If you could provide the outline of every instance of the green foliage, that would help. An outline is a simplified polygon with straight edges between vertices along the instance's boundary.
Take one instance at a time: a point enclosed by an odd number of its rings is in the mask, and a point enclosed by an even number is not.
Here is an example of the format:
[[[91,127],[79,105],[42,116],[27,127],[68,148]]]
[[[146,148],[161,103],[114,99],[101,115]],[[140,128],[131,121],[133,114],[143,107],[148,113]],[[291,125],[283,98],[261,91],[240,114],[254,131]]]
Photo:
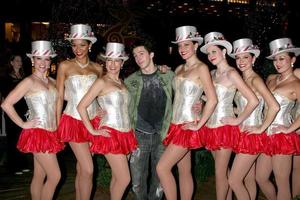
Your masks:
[[[271,74],[277,74],[277,72],[274,66],[272,61],[270,60],[265,59],[265,60],[262,61],[264,62],[258,62],[254,67],[254,69],[265,81],[267,77]]]
[[[193,157],[194,155],[194,166],[193,170],[195,175],[196,180],[202,182],[206,181],[208,177],[212,176],[214,173],[214,161],[212,156],[210,152],[204,149],[200,149],[200,150],[195,151]]]
[[[294,198],[292,199],[295,200],[300,200],[300,195],[299,195]]]
[[[212,156],[210,152],[204,149],[199,150],[193,151],[193,163],[194,161],[193,167],[194,165],[193,171],[195,175],[196,181],[202,182],[206,181],[208,177],[212,176],[214,173],[214,161]],[[111,170],[104,156],[100,155],[96,155],[95,160],[95,166],[97,171],[96,178],[97,185],[100,185],[104,187],[109,187],[110,182],[111,178]],[[176,177],[176,173],[175,171],[175,175]]]
[[[96,159],[95,160],[97,168],[98,174],[97,172],[96,179],[97,185],[100,185],[104,187],[109,187],[110,182],[111,178],[111,170],[104,156],[100,155],[96,155]]]

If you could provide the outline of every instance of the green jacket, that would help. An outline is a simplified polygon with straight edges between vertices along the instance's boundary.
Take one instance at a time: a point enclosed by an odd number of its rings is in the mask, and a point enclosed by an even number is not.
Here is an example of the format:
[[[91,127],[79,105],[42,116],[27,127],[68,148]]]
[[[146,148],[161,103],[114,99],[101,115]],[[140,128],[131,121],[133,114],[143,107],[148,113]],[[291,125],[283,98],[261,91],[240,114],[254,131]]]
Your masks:
[[[130,94],[129,114],[131,122],[133,129],[135,129],[137,120],[137,111],[141,95],[142,87],[143,89],[143,84],[142,75],[140,70],[139,70],[127,77],[125,80],[125,84]],[[170,70],[168,70],[168,72],[163,74],[159,72],[157,73],[159,77],[161,85],[162,85],[164,90],[167,97],[164,119],[161,130],[160,135],[163,140],[166,135],[167,131],[168,131],[172,116],[172,97],[173,99],[172,81],[174,76],[174,72]]]

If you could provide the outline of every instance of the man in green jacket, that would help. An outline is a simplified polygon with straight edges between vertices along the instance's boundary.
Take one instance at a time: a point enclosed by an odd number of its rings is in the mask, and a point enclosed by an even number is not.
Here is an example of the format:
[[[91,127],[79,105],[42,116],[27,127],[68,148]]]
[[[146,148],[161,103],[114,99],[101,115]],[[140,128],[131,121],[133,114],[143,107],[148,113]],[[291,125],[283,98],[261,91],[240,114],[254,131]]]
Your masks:
[[[132,47],[132,51],[135,61],[140,69],[125,79],[125,83],[131,96],[129,110],[132,126],[134,128],[138,143],[138,149],[132,153],[130,160],[130,167],[132,179],[132,189],[137,200],[158,200],[162,198],[163,194],[156,171],[156,166],[164,150],[162,141],[168,130],[172,115],[172,80],[175,74],[170,70],[163,74],[153,62],[154,53],[151,48],[151,46],[145,41],[137,41]],[[148,179],[148,173],[150,173],[150,177]]]

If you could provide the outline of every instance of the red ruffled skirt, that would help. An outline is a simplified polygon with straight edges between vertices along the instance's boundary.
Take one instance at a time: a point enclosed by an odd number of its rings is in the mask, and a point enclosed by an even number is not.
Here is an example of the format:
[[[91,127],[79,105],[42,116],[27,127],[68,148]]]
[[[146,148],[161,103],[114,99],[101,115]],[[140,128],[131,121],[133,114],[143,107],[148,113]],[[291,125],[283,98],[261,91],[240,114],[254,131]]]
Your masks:
[[[73,142],[80,143],[89,142],[91,139],[91,135],[86,128],[81,120],[76,119],[68,115],[64,114],[63,114],[58,127],[58,137],[60,141],[65,142]],[[99,118],[98,120],[96,116],[91,122],[93,126],[99,124]]]
[[[133,131],[133,130],[128,131],[130,132],[122,132],[112,128],[105,126],[101,127],[101,129],[106,129],[110,131],[110,137],[106,137],[99,135],[92,135],[90,150],[92,153],[101,154],[106,154],[110,153],[115,154],[128,154],[136,149],[138,145],[137,140]],[[97,129],[98,125],[94,127]]]
[[[32,153],[56,153],[64,149],[64,144],[60,142],[59,141],[57,137],[57,132],[55,131],[51,132],[44,129],[38,128],[33,128],[31,129],[23,129],[19,137],[17,144],[17,149],[18,149],[22,152],[27,153],[31,152]]]
[[[182,127],[185,124],[173,124],[171,123],[169,128],[168,133],[166,137],[163,141],[163,144],[166,145],[173,144],[184,147],[184,148],[195,149],[203,147],[202,138],[203,132],[205,131],[206,127],[201,127],[198,131],[188,130],[183,130]]]
[[[280,154],[285,155],[296,154],[300,154],[300,139],[299,135],[295,132],[292,132],[287,134],[283,133],[279,133],[268,136],[268,138],[265,152],[264,153],[271,156],[273,155]]]
[[[206,128],[206,132],[204,136],[203,135],[203,139],[205,143],[205,148],[212,151],[215,150],[219,150],[222,148],[228,148],[234,150],[237,146],[239,141],[240,131],[239,133],[239,128],[240,127],[236,126],[225,125],[220,127],[214,128]]]
[[[260,153],[264,153],[267,145],[267,141],[268,137],[266,134],[266,133],[257,134],[253,134],[244,132],[241,132],[239,137],[239,141],[237,147],[233,150],[237,153],[250,154],[255,155]]]

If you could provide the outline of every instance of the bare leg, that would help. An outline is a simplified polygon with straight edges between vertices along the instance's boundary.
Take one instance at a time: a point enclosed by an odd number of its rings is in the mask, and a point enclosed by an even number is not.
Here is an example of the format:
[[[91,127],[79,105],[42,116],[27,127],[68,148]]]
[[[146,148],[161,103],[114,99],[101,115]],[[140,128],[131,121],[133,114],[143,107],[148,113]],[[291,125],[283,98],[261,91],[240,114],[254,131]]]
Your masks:
[[[251,200],[255,200],[257,195],[257,187],[255,177],[255,172],[256,166],[255,162],[254,162],[250,170],[246,176],[244,182],[248,192],[250,196],[250,198]],[[258,155],[257,156],[258,158]]]
[[[80,195],[79,184],[80,170],[81,172],[80,167],[80,166],[78,162],[76,164],[76,169],[77,173],[75,179],[75,186],[76,200],[80,200]]]
[[[292,191],[293,197],[295,197],[299,195],[300,195],[300,157],[299,155],[297,156],[293,156],[293,162],[292,179]]]
[[[229,187],[227,173],[228,175],[228,165],[230,158],[230,157],[232,150],[228,149],[220,149],[222,150],[217,150],[213,153],[215,160],[215,172],[216,184],[216,188],[217,200],[223,200],[227,198]]]
[[[229,186],[228,190],[226,200],[232,200],[233,196],[232,198],[233,195],[233,192],[231,188]],[[227,177],[229,177],[230,172],[229,168],[228,170]]]
[[[173,200],[177,199],[176,183],[173,175],[171,169],[172,171],[173,166],[179,162],[188,152],[188,149],[176,145],[170,144],[166,149],[159,161],[156,168],[157,172],[167,200]]]
[[[272,160],[273,170],[277,186],[278,190],[277,195],[277,200],[286,200],[291,199],[290,183],[289,181],[292,165],[292,155],[274,155],[273,157],[272,155]]]
[[[244,184],[244,179],[248,173],[251,168],[257,157],[257,155],[242,154],[240,153],[241,154],[236,154],[233,165],[231,169],[230,175],[228,181],[230,186],[234,192],[238,200],[250,200],[250,196]],[[255,177],[252,177],[254,182],[255,184]]]
[[[35,157],[37,161],[43,169],[46,174],[46,180],[42,187],[41,198],[43,200],[51,200],[53,197],[57,184],[58,184],[61,177],[61,175],[58,163],[56,156],[56,154],[40,153],[35,153],[34,156]]]
[[[272,161],[271,157],[264,154],[262,154],[258,157],[256,165],[256,180],[261,190],[267,198],[267,199],[272,200],[276,200],[276,193],[275,188],[273,184],[269,179],[272,171]]]
[[[194,187],[193,180],[191,172],[191,153],[189,150],[188,153],[177,163],[179,175],[179,179],[180,193],[181,200],[191,200],[192,198]]]
[[[41,195],[44,182],[46,175],[42,167],[37,160],[37,159],[34,155],[33,157],[34,163],[34,167],[33,176],[30,188],[32,200],[39,200],[41,199]]]
[[[110,185],[110,188],[111,200],[121,200],[125,190],[128,185],[130,181],[130,174],[129,170],[128,161],[126,155],[120,154],[106,154],[105,157],[107,160],[112,170],[112,177]]]
[[[89,200],[90,198],[92,187],[93,166],[93,163],[90,151],[89,150],[89,144],[87,143],[77,143],[71,142],[69,143],[71,148],[74,153],[77,160],[77,171],[78,169],[76,176],[75,185],[78,184],[78,189],[79,191],[75,194],[80,194],[80,198],[76,197],[76,199],[85,200]]]

